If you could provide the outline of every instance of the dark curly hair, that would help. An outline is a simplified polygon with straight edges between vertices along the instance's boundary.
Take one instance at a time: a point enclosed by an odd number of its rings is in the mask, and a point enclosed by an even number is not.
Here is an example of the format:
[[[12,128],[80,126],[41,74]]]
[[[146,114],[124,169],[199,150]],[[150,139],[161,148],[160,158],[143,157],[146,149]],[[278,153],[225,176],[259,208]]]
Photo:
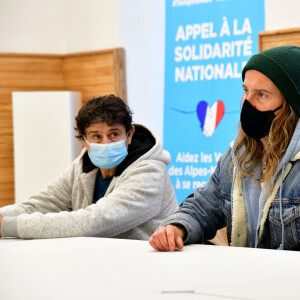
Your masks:
[[[79,134],[75,137],[82,139],[85,134],[85,129],[91,125],[92,123],[105,122],[110,126],[117,124],[124,125],[127,133],[131,129],[132,125],[132,113],[130,109],[121,98],[120,98],[112,94],[103,96],[90,100],[80,109],[78,114],[76,118],[76,127],[74,128]]]

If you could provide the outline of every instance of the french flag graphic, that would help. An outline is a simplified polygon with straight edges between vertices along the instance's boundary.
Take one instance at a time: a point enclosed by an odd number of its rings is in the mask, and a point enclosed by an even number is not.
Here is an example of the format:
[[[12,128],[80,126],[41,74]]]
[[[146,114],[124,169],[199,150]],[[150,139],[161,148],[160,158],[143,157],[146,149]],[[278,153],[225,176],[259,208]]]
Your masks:
[[[215,130],[222,119],[224,115],[225,111],[225,107],[223,101],[219,100],[212,105],[212,107],[209,107],[208,103],[206,101],[202,101],[198,103],[197,108],[197,115],[200,122],[200,125],[203,132],[205,136],[209,137],[212,136]]]

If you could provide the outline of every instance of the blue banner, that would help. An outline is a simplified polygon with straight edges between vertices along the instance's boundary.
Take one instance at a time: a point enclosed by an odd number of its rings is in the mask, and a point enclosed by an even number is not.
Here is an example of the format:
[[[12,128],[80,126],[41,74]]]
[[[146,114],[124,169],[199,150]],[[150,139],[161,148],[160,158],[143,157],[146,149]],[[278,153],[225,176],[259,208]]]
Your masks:
[[[175,189],[179,204],[198,187],[204,187],[210,176],[213,172],[220,157],[229,147],[236,135],[240,115],[241,99],[243,95],[241,73],[243,67],[249,58],[258,51],[258,33],[265,29],[265,19],[264,0],[166,0],[166,35],[165,70],[164,138],[164,148],[169,151],[172,157],[171,163],[168,167],[168,171]]]

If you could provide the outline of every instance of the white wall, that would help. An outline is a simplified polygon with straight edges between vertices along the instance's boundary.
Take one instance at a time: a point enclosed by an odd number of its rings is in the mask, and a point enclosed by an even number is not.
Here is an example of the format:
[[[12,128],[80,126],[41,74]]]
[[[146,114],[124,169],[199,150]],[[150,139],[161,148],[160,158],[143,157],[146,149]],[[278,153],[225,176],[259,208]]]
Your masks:
[[[65,47],[63,21],[63,12],[61,0],[53,0],[49,1],[45,0],[0,0],[0,52],[11,52],[34,53],[64,53]]]
[[[43,53],[49,53],[62,54],[74,52],[88,51],[119,47],[120,45],[120,31],[119,0],[10,0],[0,0],[0,52]]]
[[[299,15],[300,7],[300,0],[265,0],[265,22],[266,30],[272,30],[284,28],[289,28],[300,27],[300,19]]]
[[[127,95],[129,106],[134,110],[134,121],[143,123],[148,126],[162,139],[163,133],[164,83],[164,55],[165,47],[164,43],[165,37],[165,1],[161,0],[120,0],[121,45],[125,48],[126,54],[127,82]]]
[[[63,0],[64,7],[64,23],[62,27],[65,29],[65,53],[90,51],[120,47],[120,25],[119,4],[119,0]]]

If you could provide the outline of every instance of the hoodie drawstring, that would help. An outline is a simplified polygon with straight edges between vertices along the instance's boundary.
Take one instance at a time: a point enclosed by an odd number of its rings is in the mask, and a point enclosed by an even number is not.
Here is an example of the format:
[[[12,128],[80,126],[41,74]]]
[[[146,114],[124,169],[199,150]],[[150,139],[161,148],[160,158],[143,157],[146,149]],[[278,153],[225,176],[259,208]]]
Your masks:
[[[283,212],[282,195],[282,188],[283,180],[285,165],[284,165],[282,169],[281,176],[280,193],[280,215],[282,230],[282,240],[280,246],[276,249],[279,250],[284,250],[284,234],[285,236],[284,231],[285,231],[284,228]]]

